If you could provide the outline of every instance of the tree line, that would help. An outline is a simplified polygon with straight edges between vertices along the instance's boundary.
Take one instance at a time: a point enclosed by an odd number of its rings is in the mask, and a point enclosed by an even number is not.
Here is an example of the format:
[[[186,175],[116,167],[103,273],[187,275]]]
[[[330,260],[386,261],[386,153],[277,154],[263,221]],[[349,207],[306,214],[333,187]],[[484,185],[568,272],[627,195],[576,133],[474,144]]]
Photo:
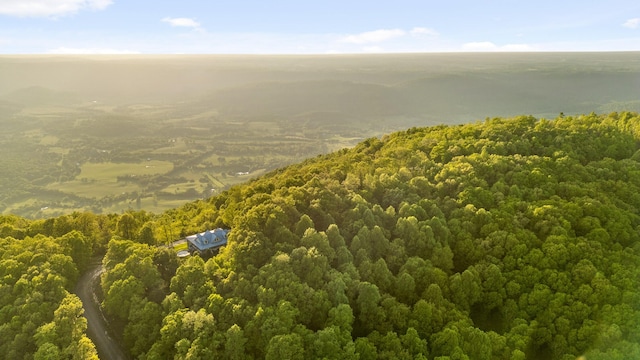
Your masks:
[[[60,289],[40,319],[13,321],[14,316],[27,316],[14,289],[22,289],[25,298],[45,290],[19,287],[19,280],[55,261],[70,265],[49,265],[64,280],[58,285],[67,290],[93,254],[104,252],[102,284],[104,310],[117,326],[132,357],[143,359],[255,358],[400,359],[574,359],[585,354],[590,359],[640,359],[640,117],[633,112],[600,115],[562,116],[552,120],[523,116],[510,119],[495,118],[472,124],[410,129],[360,143],[356,147],[321,156],[273,172],[212,197],[157,215],[142,211],[108,215],[78,213],[52,219],[30,221],[12,216],[3,217],[0,233],[4,243],[27,247],[45,243],[58,244],[34,260],[16,252],[1,254],[2,285],[0,338],[13,341],[6,349],[20,348],[34,356],[45,347],[56,347],[63,357],[69,345],[46,337],[68,312],[55,309],[72,307],[73,297]],[[169,248],[156,245],[214,227],[230,228],[229,244],[219,255],[206,259],[195,256],[179,261]],[[80,323],[73,334],[83,333]]]

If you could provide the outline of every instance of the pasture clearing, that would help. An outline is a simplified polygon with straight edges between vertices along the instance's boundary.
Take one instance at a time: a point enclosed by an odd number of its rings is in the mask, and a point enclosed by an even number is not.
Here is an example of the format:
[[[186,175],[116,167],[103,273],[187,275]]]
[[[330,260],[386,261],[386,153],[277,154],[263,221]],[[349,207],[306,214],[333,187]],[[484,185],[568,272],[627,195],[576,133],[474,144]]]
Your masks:
[[[174,164],[168,161],[150,160],[137,163],[86,163],[82,165],[80,175],[78,175],[78,179],[86,179],[90,182],[96,181],[99,183],[110,183],[117,182],[119,177],[133,177],[149,175],[165,174],[173,170]]]

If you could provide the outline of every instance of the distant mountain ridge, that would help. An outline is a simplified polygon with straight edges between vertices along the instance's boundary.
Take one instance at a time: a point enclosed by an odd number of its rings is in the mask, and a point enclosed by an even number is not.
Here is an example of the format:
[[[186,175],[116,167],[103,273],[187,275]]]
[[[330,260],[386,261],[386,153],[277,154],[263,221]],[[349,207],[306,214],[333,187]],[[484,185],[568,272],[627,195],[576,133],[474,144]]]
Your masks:
[[[63,100],[72,93],[83,101],[98,101],[109,104],[185,102],[189,107],[202,101],[229,111],[228,115],[288,115],[292,112],[325,110],[321,106],[344,110],[344,114],[436,117],[447,116],[462,122],[489,116],[512,116],[524,113],[536,114],[587,113],[612,101],[631,101],[640,90],[637,81],[640,71],[637,53],[617,53],[432,54],[421,54],[318,56],[135,56],[96,57],[86,56],[17,57],[0,56],[0,77],[4,79],[0,87],[0,97],[19,91],[13,96],[34,106],[39,101]],[[55,89],[61,93],[54,98],[42,88]],[[19,89],[32,89],[32,96]]]

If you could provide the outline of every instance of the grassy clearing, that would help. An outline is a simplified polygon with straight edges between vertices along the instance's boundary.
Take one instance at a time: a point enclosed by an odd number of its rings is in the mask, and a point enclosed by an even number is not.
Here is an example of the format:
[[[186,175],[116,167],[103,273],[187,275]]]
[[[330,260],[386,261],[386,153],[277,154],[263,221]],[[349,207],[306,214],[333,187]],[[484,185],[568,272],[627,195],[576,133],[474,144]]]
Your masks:
[[[173,169],[172,162],[152,160],[140,163],[89,163],[82,165],[81,172],[74,180],[58,183],[53,183],[46,186],[46,189],[59,191],[90,199],[111,196],[117,196],[129,193],[140,192],[143,190],[139,185],[131,182],[119,182],[117,177],[126,176],[136,176],[165,174]]]
[[[117,196],[126,193],[140,191],[141,189],[138,185],[130,183],[119,183],[114,180],[108,179],[103,181],[87,182],[76,180],[60,183],[47,184],[46,189],[51,190],[55,190],[75,195],[86,198],[99,198],[109,196]]]
[[[59,147],[49,147],[49,152],[52,153],[60,155],[68,155],[71,149]]]
[[[176,251],[176,253],[183,250],[187,250],[188,248],[188,244],[185,242],[177,244],[172,248]]]
[[[221,177],[221,174],[207,174],[207,177],[211,183],[213,185],[216,187],[221,188],[225,186],[226,184],[220,181],[219,177]]]
[[[352,137],[334,136],[327,140],[326,145],[330,152],[352,147],[359,142],[365,139],[361,137]]]
[[[137,176],[163,174],[173,170],[173,163],[166,161],[151,160],[139,163],[87,163],[82,165],[81,172],[78,178],[110,183],[116,181],[118,176]]]
[[[113,203],[101,208],[102,213],[122,213],[129,210],[139,210],[143,209],[153,213],[160,213],[170,209],[173,209],[183,205],[191,200],[178,199],[172,200],[158,199],[152,196],[142,197],[139,205],[136,200],[130,199],[125,200]]]
[[[166,147],[159,148],[152,151],[151,154],[187,154],[191,148],[184,141],[180,141],[180,139],[169,139]]]
[[[48,136],[44,136],[40,141],[40,145],[49,146],[55,145],[58,143],[59,139],[59,138],[55,136],[47,135]]]
[[[170,194],[181,194],[185,193],[189,190],[192,189],[199,193],[201,193],[204,189],[203,184],[194,182],[187,182],[185,183],[178,183],[172,184],[162,189],[161,191]]]

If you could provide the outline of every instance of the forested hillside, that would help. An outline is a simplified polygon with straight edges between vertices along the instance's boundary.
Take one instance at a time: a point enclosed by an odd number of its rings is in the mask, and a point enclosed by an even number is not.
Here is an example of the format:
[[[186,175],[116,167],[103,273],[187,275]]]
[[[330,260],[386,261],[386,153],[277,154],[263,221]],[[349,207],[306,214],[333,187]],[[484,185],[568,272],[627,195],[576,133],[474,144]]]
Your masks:
[[[543,119],[531,117],[497,118],[473,124],[409,129],[276,171],[203,201],[195,202],[160,215],[138,212],[110,215],[75,214],[47,220],[29,221],[14,217],[2,217],[0,257],[0,353],[22,358],[13,350],[20,344],[21,354],[38,354],[46,346],[68,354],[68,343],[48,337],[64,315],[60,309],[76,300],[66,292],[93,252],[106,251],[102,284],[104,309],[122,333],[123,342],[136,359],[307,359],[574,359],[583,355],[588,359],[640,359],[640,116],[632,112]],[[173,252],[157,243],[215,227],[231,228],[228,246],[214,258],[192,257],[179,261]],[[38,277],[59,281],[51,295],[28,280]],[[38,319],[27,319],[35,297],[47,298],[51,305],[37,309]],[[37,244],[51,244],[48,251],[40,251]],[[83,333],[79,323],[73,336]]]
[[[94,344],[86,335],[87,324],[80,299],[72,291],[79,274],[87,265],[91,257],[96,234],[84,234],[71,228],[82,228],[81,219],[87,219],[86,215],[80,215],[74,224],[66,223],[66,219],[28,222],[13,216],[1,216],[0,225],[0,359],[98,359]]]

